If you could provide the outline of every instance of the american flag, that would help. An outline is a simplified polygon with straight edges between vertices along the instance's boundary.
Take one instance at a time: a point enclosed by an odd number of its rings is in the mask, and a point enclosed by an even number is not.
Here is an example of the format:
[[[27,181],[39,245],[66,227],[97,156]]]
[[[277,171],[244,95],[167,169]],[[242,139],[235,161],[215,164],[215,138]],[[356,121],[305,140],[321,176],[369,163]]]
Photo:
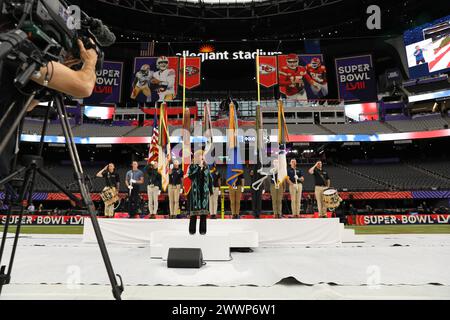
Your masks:
[[[141,42],[140,45],[140,56],[143,57],[151,57],[154,55],[155,43],[154,41],[150,42]]]
[[[150,163],[153,161],[158,161],[159,151],[158,145],[159,139],[159,132],[157,124],[157,120],[156,109],[155,110],[154,121],[153,125],[153,129],[151,141],[149,149],[148,158],[148,163]]]

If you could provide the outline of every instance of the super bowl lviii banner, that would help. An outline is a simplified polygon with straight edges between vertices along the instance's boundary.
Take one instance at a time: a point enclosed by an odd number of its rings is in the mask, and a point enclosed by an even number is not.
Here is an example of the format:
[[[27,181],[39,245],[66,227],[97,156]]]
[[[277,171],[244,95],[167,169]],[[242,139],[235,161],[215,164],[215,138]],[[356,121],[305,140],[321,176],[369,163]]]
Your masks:
[[[277,70],[277,57],[275,56],[259,56],[259,71],[258,69],[259,74],[260,84],[268,88],[273,86],[277,84],[278,83]]]
[[[372,102],[377,100],[376,80],[371,55],[363,55],[357,56],[339,58],[335,60],[339,99],[348,102]]]
[[[287,100],[294,100],[299,101],[314,100],[324,98],[328,95],[327,70],[323,62],[323,56],[319,54],[297,55],[299,54],[291,54],[287,55],[278,55],[278,80],[280,88],[280,93],[284,94]]]
[[[177,91],[179,61],[179,57],[169,57],[162,56],[158,57],[136,57],[135,60],[132,87],[131,98],[140,102],[163,101],[168,101],[172,100],[176,97]]]
[[[186,57],[186,81],[185,81],[187,89],[191,89],[196,87],[200,85],[201,79],[201,57]],[[184,59],[182,56],[180,60],[179,85],[183,86],[184,80]]]
[[[84,105],[85,104],[116,103],[120,103],[121,99],[122,82],[123,66],[122,62],[104,61],[102,70],[97,71],[97,75],[96,84],[94,88],[93,92],[91,96],[83,100]]]

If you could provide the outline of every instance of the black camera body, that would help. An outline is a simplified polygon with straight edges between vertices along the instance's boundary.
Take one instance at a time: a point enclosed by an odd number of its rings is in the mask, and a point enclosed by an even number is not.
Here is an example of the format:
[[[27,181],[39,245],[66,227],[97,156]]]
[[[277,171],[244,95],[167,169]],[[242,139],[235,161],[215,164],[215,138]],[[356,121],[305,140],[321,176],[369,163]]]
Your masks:
[[[68,56],[75,58],[81,58],[77,41],[81,39],[86,49],[95,49],[98,55],[98,59],[96,69],[101,70],[104,58],[104,54],[101,48],[111,45],[115,42],[115,36],[100,20],[92,18],[82,11],[79,7],[70,5],[63,0],[3,0],[3,8],[0,8],[2,15],[6,15],[17,22],[17,28],[25,32],[28,36],[28,40],[32,42],[43,52],[43,58],[49,61],[57,61],[61,62]],[[93,38],[94,44],[89,40]]]

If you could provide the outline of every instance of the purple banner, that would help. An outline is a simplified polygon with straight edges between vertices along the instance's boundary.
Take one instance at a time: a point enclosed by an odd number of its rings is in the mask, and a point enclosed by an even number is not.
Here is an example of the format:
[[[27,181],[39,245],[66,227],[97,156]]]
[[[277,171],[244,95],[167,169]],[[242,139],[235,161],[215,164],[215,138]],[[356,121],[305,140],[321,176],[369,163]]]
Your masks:
[[[121,99],[122,81],[123,67],[123,63],[121,62],[105,61],[103,64],[103,69],[97,72],[97,76],[96,85],[94,89],[93,94],[89,97],[84,99],[82,103],[87,104],[114,103],[120,103]]]
[[[377,100],[376,80],[371,55],[363,55],[361,56],[355,56],[335,59],[336,73],[338,87],[339,99],[348,102],[373,102]]]
[[[445,190],[447,191],[413,191],[412,194],[414,199],[441,199],[450,198],[450,190]]]

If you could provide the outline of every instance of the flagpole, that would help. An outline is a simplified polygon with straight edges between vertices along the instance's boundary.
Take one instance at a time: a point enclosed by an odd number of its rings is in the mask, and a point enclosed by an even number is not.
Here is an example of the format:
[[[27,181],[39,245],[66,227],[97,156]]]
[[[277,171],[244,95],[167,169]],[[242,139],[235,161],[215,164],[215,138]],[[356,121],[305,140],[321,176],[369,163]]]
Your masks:
[[[183,100],[182,105],[183,113],[184,115],[185,108],[186,102],[185,104],[186,96],[186,55],[183,55]]]
[[[257,88],[257,100],[259,106],[260,104],[260,98],[261,100],[260,93],[260,66],[259,57],[259,53],[257,50],[256,61],[256,70]]]

